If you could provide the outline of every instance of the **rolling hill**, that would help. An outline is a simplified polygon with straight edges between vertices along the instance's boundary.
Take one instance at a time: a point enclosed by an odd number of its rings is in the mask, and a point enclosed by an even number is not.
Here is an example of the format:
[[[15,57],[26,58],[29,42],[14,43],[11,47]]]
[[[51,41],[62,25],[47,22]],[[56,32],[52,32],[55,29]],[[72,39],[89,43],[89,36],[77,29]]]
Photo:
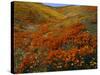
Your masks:
[[[87,69],[92,69],[97,68],[97,22],[97,7],[95,6],[76,6],[72,5],[60,7],[54,7],[45,5],[41,3],[23,2],[17,2],[15,0],[14,5],[14,37],[13,35],[14,43],[14,60],[13,58],[14,66],[14,73],[24,73],[37,72],[56,71],[70,70]]]
[[[55,18],[56,19],[63,19],[64,16],[63,15],[59,13],[54,10],[53,10],[50,8],[44,5],[37,3],[28,3],[24,2],[23,4],[20,2],[16,2],[14,3],[15,5],[14,9],[15,7],[14,13],[15,11],[15,16],[18,16],[16,15],[23,17],[21,16],[26,16],[24,15],[33,17],[33,21],[35,16],[36,19],[38,19],[43,20],[41,19],[47,20],[51,18],[51,19]],[[29,14],[31,15],[26,15]],[[39,18],[37,18],[37,17],[38,17]]]
[[[92,32],[96,33],[96,31],[92,31],[95,29],[96,19],[96,15],[97,15],[96,11],[97,9],[94,5],[93,7],[91,6],[72,6],[56,7],[57,8],[48,6],[41,4],[43,3],[37,3],[23,2],[25,3],[21,2],[23,3],[19,2],[14,2],[14,22],[16,26],[15,27],[15,31],[37,31],[38,27],[39,26],[45,24],[49,25],[50,29],[49,27],[50,30],[55,29],[56,29],[62,26],[63,27],[68,27],[76,23],[81,23],[86,24],[89,31]]]
[[[64,15],[59,13],[58,12],[54,10],[49,7],[43,5],[39,3],[32,3],[28,2],[30,3],[23,2],[25,3],[18,2],[14,2],[14,17],[15,25],[17,25],[17,28],[22,28],[20,27],[24,28],[26,27],[23,27],[28,25],[29,27],[29,24],[31,29],[33,27],[30,25],[34,25],[34,26],[38,24],[44,23],[50,21],[54,21],[59,20],[64,18]],[[18,26],[21,25],[21,27]]]
[[[96,35],[96,31],[94,30],[96,30],[96,26],[95,26],[97,23],[97,14],[96,10],[97,12],[97,7],[95,6],[63,6],[65,7],[60,7],[55,9],[60,13],[61,13],[66,16],[66,17],[69,21],[68,22],[72,20],[76,20],[77,22],[77,20],[81,23],[85,24],[87,26],[87,30],[91,32],[91,33],[95,33]]]

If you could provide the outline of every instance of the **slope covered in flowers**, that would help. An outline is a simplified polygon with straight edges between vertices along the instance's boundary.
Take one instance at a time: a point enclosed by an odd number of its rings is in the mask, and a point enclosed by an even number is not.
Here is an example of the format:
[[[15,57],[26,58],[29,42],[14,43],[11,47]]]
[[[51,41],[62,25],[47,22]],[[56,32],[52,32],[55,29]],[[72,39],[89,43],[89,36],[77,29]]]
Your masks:
[[[14,28],[14,72],[17,73],[22,73],[37,72],[56,71],[70,70],[87,69],[92,69],[97,68],[97,44],[96,25],[96,7],[86,7],[82,6],[82,8],[77,6],[77,7],[72,6],[72,7],[70,6],[67,8],[67,6],[66,5],[63,9],[59,7],[54,9],[54,7],[49,7],[42,4],[32,3],[25,3],[15,2],[15,9]],[[83,10],[88,13],[85,14],[81,13],[82,12],[78,9]],[[69,7],[71,7],[67,14],[66,12],[65,14],[64,11],[67,12],[66,8],[67,9],[69,10]],[[91,12],[92,16],[86,16],[90,13],[87,12]],[[73,15],[69,14],[69,13],[74,13]],[[27,11],[25,10],[28,8],[29,8]],[[49,11],[51,12],[47,12],[47,10]],[[76,11],[79,13],[75,13]],[[84,10],[89,10],[87,11]],[[92,29],[95,28],[94,30]],[[41,6],[41,10],[40,8]],[[27,16],[26,14],[27,12]]]

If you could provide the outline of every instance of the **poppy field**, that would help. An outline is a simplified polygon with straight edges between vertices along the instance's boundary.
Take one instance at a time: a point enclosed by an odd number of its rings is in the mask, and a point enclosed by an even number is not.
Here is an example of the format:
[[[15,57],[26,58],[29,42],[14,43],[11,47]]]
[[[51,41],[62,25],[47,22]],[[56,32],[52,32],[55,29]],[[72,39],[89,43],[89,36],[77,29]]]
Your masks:
[[[42,72],[61,71],[75,70],[90,69],[96,69],[97,67],[97,8],[96,6],[92,6],[72,5],[60,6],[58,7],[46,5],[43,3],[23,2],[19,2],[15,1],[14,3],[13,1],[14,7],[14,11],[13,15],[14,19],[13,30],[13,54],[14,60],[13,58],[14,68],[14,73],[23,73]]]

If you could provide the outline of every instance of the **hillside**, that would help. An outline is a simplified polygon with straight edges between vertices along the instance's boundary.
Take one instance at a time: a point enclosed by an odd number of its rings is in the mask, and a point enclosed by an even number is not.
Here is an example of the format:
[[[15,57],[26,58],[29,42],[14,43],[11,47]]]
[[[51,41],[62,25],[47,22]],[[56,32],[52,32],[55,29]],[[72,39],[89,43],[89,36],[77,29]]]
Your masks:
[[[97,13],[95,11],[97,10],[96,7],[86,6],[71,6],[57,7],[56,9],[52,7],[49,6],[49,7],[40,3],[32,3],[28,2],[30,3],[26,2],[23,3],[19,2],[15,2],[14,5],[15,3],[14,10],[15,15],[14,17],[15,21],[14,19],[15,22],[14,22],[16,26],[15,29],[17,31],[37,31],[38,27],[39,26],[43,24],[45,24],[49,25],[51,29],[55,29],[60,27],[60,26],[64,27],[68,27],[74,24],[74,23],[78,23],[79,22],[87,25],[89,27],[87,27],[90,32],[92,33],[96,33],[97,32],[92,30],[96,29],[95,27],[96,21],[96,17]],[[91,29],[92,28],[94,29]]]
[[[98,23],[96,22],[97,20],[97,14],[96,10],[97,12],[97,7],[95,6],[63,6],[65,7],[60,7],[55,9],[60,13],[61,13],[66,16],[66,18],[70,19],[73,20],[71,19],[77,20],[81,23],[85,24],[87,27],[88,31],[92,32],[90,33],[95,33],[96,35],[96,26],[94,26]]]
[[[14,37],[13,35],[14,41],[14,72],[16,73],[20,73],[39,72],[58,71],[70,70],[89,69],[93,69],[97,68],[97,7],[95,6],[74,6],[69,5],[61,7],[58,7],[48,6],[41,3],[23,2],[14,2]]]
[[[34,26],[38,24],[45,23],[49,21],[53,21],[52,22],[57,20],[64,19],[64,15],[63,15],[52,9],[39,3],[32,3],[28,2],[30,3],[26,2],[23,3],[19,2],[15,2],[14,5],[14,13],[15,25],[19,27],[16,28],[20,27],[19,28],[23,27],[21,28],[26,28],[23,26],[27,26],[28,25],[29,27],[29,24],[31,29],[32,25],[34,25]],[[18,26],[21,25],[21,27]]]

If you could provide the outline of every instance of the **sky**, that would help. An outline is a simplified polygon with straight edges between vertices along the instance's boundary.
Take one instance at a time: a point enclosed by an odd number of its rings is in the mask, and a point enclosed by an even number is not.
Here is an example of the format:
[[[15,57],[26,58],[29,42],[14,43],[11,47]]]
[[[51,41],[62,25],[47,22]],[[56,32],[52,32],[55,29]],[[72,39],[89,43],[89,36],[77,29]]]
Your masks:
[[[61,4],[49,3],[42,3],[45,5],[56,7],[66,6],[70,4]]]

